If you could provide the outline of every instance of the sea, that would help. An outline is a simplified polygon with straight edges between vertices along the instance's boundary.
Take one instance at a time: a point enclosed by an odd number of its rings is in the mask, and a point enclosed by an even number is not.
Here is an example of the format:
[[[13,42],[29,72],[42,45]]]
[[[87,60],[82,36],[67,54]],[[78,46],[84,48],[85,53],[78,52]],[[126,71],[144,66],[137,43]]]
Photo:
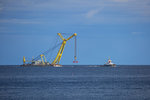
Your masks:
[[[65,65],[62,67],[39,66],[18,66],[12,65],[14,66],[8,65],[10,66],[4,65],[6,66],[0,66],[0,100],[150,100],[150,65],[118,65],[115,67],[102,67],[98,65]]]

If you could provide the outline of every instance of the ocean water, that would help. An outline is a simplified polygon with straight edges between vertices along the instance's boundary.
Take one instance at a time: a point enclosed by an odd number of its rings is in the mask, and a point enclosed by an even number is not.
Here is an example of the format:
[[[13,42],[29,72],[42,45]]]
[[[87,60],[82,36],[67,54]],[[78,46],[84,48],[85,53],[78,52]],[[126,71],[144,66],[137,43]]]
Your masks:
[[[0,100],[150,100],[150,66],[143,66],[137,65],[139,66],[133,65],[127,66],[117,66],[116,68],[108,67],[100,67],[95,65],[81,66],[71,66],[67,65],[69,66],[64,66],[60,68],[56,67],[33,67],[27,66],[29,67],[13,66],[0,66]]]

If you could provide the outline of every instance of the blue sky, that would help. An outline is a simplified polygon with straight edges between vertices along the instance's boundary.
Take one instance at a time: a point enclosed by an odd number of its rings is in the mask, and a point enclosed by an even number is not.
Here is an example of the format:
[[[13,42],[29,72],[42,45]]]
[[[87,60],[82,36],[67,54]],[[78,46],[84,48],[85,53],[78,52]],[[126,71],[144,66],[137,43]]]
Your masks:
[[[141,64],[145,65],[150,64],[149,58],[150,56],[150,6],[150,0],[4,0],[0,2],[0,56],[0,65],[9,64],[22,64],[22,60],[23,56],[28,58],[32,58],[32,56],[36,56],[53,46],[57,33],[66,33],[70,35],[74,33],[78,33],[77,40],[77,58],[80,64],[104,64],[110,56],[114,63],[119,64]],[[74,53],[73,45],[74,39],[68,41],[65,48],[64,53],[60,62],[62,64],[72,64]],[[58,53],[55,50],[54,54]],[[46,60],[50,61],[49,59]]]

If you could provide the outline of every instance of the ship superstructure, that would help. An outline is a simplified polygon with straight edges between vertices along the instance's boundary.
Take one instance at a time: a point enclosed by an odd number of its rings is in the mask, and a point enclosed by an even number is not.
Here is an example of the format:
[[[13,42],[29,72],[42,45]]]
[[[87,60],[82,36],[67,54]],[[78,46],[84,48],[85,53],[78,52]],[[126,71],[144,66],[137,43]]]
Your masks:
[[[112,61],[109,57],[108,61],[103,65],[106,66],[116,67],[116,64],[112,63]]]

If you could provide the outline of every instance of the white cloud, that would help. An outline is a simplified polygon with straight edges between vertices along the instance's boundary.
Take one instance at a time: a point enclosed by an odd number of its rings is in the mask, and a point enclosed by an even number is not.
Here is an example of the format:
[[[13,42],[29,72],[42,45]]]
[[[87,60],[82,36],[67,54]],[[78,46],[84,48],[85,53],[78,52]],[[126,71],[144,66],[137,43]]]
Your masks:
[[[87,18],[91,18],[97,14],[98,14],[100,10],[96,9],[97,10],[91,10],[87,13],[85,14]]]
[[[20,24],[38,24],[41,23],[37,20],[29,19],[0,19],[0,23],[7,23]]]
[[[132,32],[133,35],[138,35],[143,34],[143,32]]]

